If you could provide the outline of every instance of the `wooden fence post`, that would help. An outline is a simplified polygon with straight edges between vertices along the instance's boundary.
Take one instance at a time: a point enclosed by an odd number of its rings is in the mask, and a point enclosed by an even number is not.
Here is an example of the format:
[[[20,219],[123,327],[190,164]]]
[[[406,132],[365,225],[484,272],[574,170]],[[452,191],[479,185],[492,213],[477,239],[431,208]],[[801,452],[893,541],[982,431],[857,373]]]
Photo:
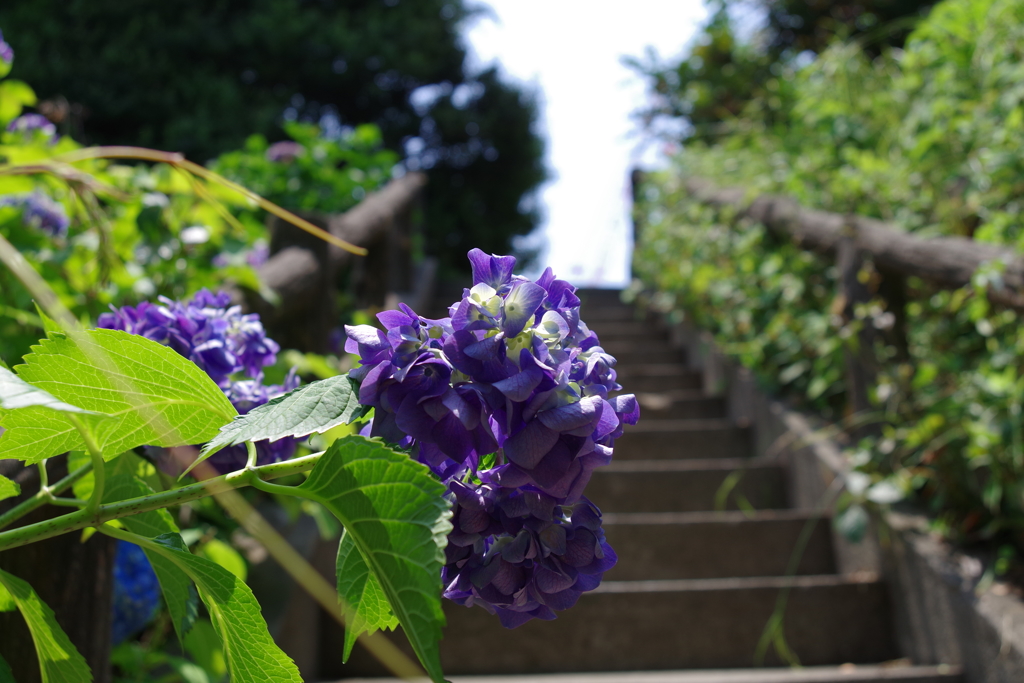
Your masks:
[[[116,541],[101,534],[95,534],[84,544],[78,531],[0,553],[0,568],[28,582],[55,614],[56,620],[92,670],[94,683],[108,683],[111,679],[110,662],[113,586],[113,569]],[[11,666],[14,679],[20,683],[39,683],[41,679],[36,651],[31,636],[19,611],[0,613],[0,653]],[[0,461],[0,473],[17,481],[22,488],[22,495],[0,502],[1,513],[35,494],[39,486],[37,467],[23,467],[19,461]],[[63,513],[68,509],[45,506],[19,520],[18,524],[35,523]],[[66,459],[62,456],[48,461],[50,482],[67,475]]]
[[[860,417],[870,411],[872,407],[869,397],[869,389],[875,385],[876,371],[873,355],[874,330],[869,320],[861,320],[856,333],[845,340],[845,356],[848,410],[852,416]],[[839,275],[839,293],[842,305],[842,317],[845,325],[856,324],[856,305],[870,302],[871,293],[868,283],[861,281],[861,272],[865,263],[864,254],[858,245],[855,221],[849,220],[843,235],[836,244],[837,260]],[[865,429],[855,428],[850,431],[855,434],[865,434]]]

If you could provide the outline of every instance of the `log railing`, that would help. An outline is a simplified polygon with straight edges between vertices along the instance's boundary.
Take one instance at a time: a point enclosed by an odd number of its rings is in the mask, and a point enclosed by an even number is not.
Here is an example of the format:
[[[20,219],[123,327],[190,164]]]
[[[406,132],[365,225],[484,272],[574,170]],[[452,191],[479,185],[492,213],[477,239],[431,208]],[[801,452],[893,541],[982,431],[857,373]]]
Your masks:
[[[355,256],[277,219],[270,221],[271,258],[258,269],[261,284],[275,296],[266,297],[252,290],[237,291],[233,296],[250,310],[260,314],[271,336],[284,347],[324,353],[330,349],[330,333],[337,325],[334,293],[345,288],[362,306],[379,308],[405,300],[414,306],[428,298],[435,263],[429,258],[414,264],[412,250],[415,229],[413,214],[427,181],[423,173],[409,173],[368,196],[356,206],[341,215],[304,214],[304,218],[355,245],[369,248],[367,257]]]
[[[954,289],[970,284],[976,270],[988,264],[1001,264],[1001,284],[989,288],[987,295],[993,303],[1024,311],[1024,256],[1010,248],[977,242],[963,237],[921,237],[904,231],[897,225],[862,216],[840,214],[806,208],[790,198],[776,195],[752,196],[743,188],[717,186],[709,180],[694,177],[686,180],[684,186],[688,194],[700,203],[734,212],[736,218],[745,217],[762,224],[771,232],[784,239],[790,239],[802,247],[835,256],[839,274],[839,295],[844,321],[853,321],[855,306],[876,296],[884,299],[888,309],[895,315],[895,323],[885,336],[896,347],[898,359],[907,360],[905,324],[906,277],[917,277],[943,288]],[[876,331],[869,325],[861,325],[855,343],[847,344],[846,371],[849,407],[854,414],[869,411],[868,389],[875,382],[876,366],[872,351]],[[868,258],[880,277],[873,278],[871,288],[858,276]]]

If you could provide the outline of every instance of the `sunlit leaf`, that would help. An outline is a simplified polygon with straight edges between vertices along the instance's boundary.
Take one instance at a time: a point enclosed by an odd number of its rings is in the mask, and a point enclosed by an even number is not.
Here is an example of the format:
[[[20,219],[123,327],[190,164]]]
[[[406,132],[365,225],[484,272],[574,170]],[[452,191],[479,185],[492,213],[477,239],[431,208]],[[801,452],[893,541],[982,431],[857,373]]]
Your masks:
[[[148,548],[142,547],[156,574],[177,636],[181,641],[195,622],[198,611],[198,594],[189,576],[164,556]],[[121,523],[131,532],[150,539],[169,533],[176,534],[179,530],[167,510],[159,509],[121,518]],[[141,480],[131,474],[117,474],[108,478],[104,491],[104,504],[153,494],[153,490]],[[116,463],[109,463],[108,469],[116,468]]]
[[[52,334],[24,358],[25,364],[16,368],[19,378],[74,406],[114,417],[107,419],[85,414],[77,417],[89,425],[107,460],[138,445],[170,446],[201,443],[215,436],[220,426],[237,414],[227,397],[206,373],[171,349],[144,337],[114,330],[89,330],[78,343],[61,334]],[[0,457],[14,458],[33,463],[69,450],[85,450],[85,443],[78,431],[55,411],[49,417],[34,409],[5,411],[0,416],[0,423],[6,430],[0,438]]]
[[[340,424],[349,423],[365,414],[367,408],[358,403],[358,386],[346,375],[340,375],[303,386],[253,409],[245,415],[241,415],[225,426],[202,450],[198,462],[225,447],[250,441],[268,440],[273,441],[286,437],[306,436],[312,433],[322,433]]]
[[[221,639],[232,683],[262,683],[266,681],[302,683],[296,664],[274,643],[269,633],[258,604],[250,589],[232,573],[209,560],[191,554],[178,534],[166,534],[156,538],[153,549],[172,562],[195,582],[215,629]]]
[[[20,486],[15,482],[1,475],[0,476],[0,501],[16,496],[20,494]]]
[[[13,601],[23,616],[31,634],[37,651],[43,683],[91,683],[92,674],[84,658],[75,648],[56,620],[53,612],[39,597],[28,583],[0,569],[0,607]]]
[[[362,556],[357,549],[352,534],[343,532],[340,543],[336,563],[338,593],[348,607],[345,611],[346,622],[343,661],[347,661],[359,635],[364,632],[373,633],[379,630],[393,630],[400,624],[375,574],[370,570]]]
[[[302,495],[322,504],[336,516],[345,528],[345,536],[350,538],[339,554],[339,568],[353,575],[340,577],[339,588],[342,596],[352,600],[347,616],[354,638],[360,631],[390,626],[392,621],[380,603],[381,592],[401,624],[415,652],[433,680],[442,682],[438,645],[445,620],[441,605],[441,572],[450,524],[450,506],[444,499],[445,487],[421,464],[377,441],[357,436],[348,436],[335,442],[320,459],[305,482],[298,488]],[[353,558],[352,546],[357,552],[366,568]],[[370,601],[365,608],[360,605],[364,597]],[[378,584],[373,585],[370,573]]]

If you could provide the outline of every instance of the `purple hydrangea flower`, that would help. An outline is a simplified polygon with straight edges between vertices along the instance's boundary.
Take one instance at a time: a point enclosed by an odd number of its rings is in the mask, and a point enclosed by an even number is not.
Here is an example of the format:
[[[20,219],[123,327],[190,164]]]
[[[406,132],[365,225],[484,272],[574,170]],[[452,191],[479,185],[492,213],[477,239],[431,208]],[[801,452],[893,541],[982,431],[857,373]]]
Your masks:
[[[13,62],[14,54],[12,47],[4,40],[2,32],[0,30],[0,60],[5,66],[9,66]]]
[[[297,387],[300,382],[293,370],[282,385],[264,385],[262,368],[275,363],[279,345],[267,336],[257,314],[243,315],[239,306],[230,306],[230,296],[223,292],[214,294],[203,288],[190,300],[181,303],[160,296],[159,303],[143,302],[136,307],[125,306],[99,316],[97,328],[116,329],[143,336],[170,347],[199,366],[218,384],[241,414]],[[285,460],[294,453],[296,440],[287,438],[274,442],[257,442],[258,463],[263,464]],[[229,471],[245,465],[246,460],[245,447],[236,446],[221,450],[208,461],[218,470]],[[238,379],[243,373],[248,379]]]
[[[28,226],[45,232],[55,237],[62,237],[66,235],[70,222],[63,205],[41,192],[37,191],[28,194],[8,195],[0,197],[0,207],[12,207],[21,210],[23,222]]]
[[[305,147],[299,143],[294,141],[280,141],[269,146],[265,154],[266,157],[269,161],[282,163],[291,161],[305,152]]]
[[[41,114],[29,113],[17,117],[8,124],[7,131],[19,134],[22,139],[29,140],[33,138],[37,135],[40,135],[47,140],[53,140],[56,136],[56,127],[51,121]]]
[[[368,325],[346,326],[346,352],[360,355],[361,365],[349,374],[360,383],[360,403],[374,407],[374,419],[365,433],[409,449],[448,485],[454,515],[443,576],[446,597],[465,605],[482,605],[511,629],[533,618],[550,619],[576,602],[581,593],[595,588],[616,559],[601,530],[601,512],[582,495],[594,469],[609,463],[624,424],[635,424],[640,414],[634,395],[618,395],[614,358],[603,351],[595,334],[581,321],[575,288],[546,271],[535,283],[513,274],[515,257],[488,255],[475,248],[469,255],[475,280],[443,320],[424,319],[406,306],[377,315],[384,331]]]

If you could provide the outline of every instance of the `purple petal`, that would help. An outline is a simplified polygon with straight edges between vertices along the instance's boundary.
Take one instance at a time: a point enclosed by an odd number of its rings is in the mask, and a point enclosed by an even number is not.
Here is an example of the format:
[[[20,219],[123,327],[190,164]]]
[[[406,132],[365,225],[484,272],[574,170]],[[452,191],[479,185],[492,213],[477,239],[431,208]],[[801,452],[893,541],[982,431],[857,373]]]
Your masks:
[[[538,420],[533,420],[506,441],[503,446],[504,454],[510,461],[527,469],[531,469],[539,463],[558,440],[558,433],[548,428]]]
[[[525,281],[516,284],[506,298],[504,303],[502,328],[508,338],[515,337],[531,322],[546,295],[543,288],[533,282]]]
[[[599,396],[586,397],[575,403],[543,411],[537,414],[537,419],[550,429],[559,432],[567,432],[594,424],[600,417],[598,411],[603,401]]]
[[[506,256],[488,255],[478,248],[474,248],[467,254],[471,263],[473,276],[473,284],[485,283],[497,290],[509,281],[516,263],[515,256]]]

